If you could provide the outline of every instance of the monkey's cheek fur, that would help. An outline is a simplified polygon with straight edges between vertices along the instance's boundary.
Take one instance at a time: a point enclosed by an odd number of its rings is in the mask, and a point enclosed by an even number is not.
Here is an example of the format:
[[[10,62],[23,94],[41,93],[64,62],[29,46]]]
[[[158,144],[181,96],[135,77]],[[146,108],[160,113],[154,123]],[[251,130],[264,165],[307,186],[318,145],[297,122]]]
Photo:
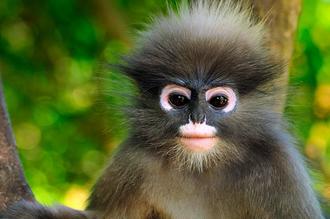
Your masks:
[[[216,137],[180,137],[179,140],[180,145],[192,151],[193,152],[197,152],[201,153],[202,152],[207,152],[214,148],[217,144],[219,141],[220,140]]]

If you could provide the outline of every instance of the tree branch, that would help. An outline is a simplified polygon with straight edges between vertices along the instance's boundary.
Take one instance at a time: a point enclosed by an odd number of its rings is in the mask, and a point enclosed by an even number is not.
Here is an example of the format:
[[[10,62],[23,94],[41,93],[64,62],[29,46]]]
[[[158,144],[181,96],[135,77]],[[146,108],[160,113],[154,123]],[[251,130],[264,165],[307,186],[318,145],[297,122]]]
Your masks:
[[[0,210],[4,209],[10,204],[22,199],[34,201],[34,197],[25,179],[21,165],[17,153],[16,148],[16,144],[13,135],[6,108],[2,86],[0,81]]]

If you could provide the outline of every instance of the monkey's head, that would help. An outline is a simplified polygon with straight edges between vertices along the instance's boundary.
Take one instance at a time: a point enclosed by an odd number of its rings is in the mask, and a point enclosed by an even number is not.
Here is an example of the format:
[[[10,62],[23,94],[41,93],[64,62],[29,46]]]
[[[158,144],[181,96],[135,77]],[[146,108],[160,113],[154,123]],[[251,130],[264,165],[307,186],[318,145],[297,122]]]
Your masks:
[[[281,93],[277,91],[278,80],[283,72],[280,62],[276,61],[265,47],[265,39],[262,24],[253,22],[250,11],[241,6],[235,6],[225,2],[212,5],[205,3],[198,3],[188,7],[183,6],[178,13],[170,12],[170,15],[155,20],[148,30],[142,34],[137,47],[133,53],[125,59],[123,71],[135,81],[139,88],[139,97],[130,115],[133,120],[133,132],[138,147],[144,147],[180,167],[201,171],[219,164],[226,164],[234,162],[243,162],[247,159],[253,159],[270,154],[272,148],[266,148],[262,142],[271,141],[270,134],[279,124],[279,117],[275,110],[278,98]]]

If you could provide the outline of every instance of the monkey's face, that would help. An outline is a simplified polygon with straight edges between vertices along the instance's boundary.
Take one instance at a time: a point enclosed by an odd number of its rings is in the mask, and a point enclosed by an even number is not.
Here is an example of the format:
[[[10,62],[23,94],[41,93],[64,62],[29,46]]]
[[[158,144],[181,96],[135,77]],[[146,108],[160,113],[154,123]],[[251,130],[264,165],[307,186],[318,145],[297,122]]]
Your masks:
[[[186,43],[173,48],[170,44],[160,50],[156,47],[146,49],[131,58],[125,71],[130,74],[137,83],[140,89],[140,97],[136,107],[131,111],[134,122],[133,129],[140,140],[139,145],[147,148],[176,164],[181,168],[186,168],[201,171],[213,166],[237,162],[243,162],[247,159],[253,159],[257,156],[267,154],[270,149],[263,146],[270,129],[275,123],[273,119],[275,115],[273,110],[276,97],[272,83],[274,76],[280,68],[271,62],[265,54],[239,47],[233,44],[226,45],[201,41],[201,42]]]
[[[238,100],[235,92],[232,87],[222,86],[211,87],[207,86],[195,87],[187,87],[175,84],[169,84],[162,88],[160,94],[160,107],[166,114],[169,120],[176,121],[175,129],[177,129],[177,134],[173,138],[171,147],[173,156],[178,158],[179,166],[189,164],[189,168],[202,170],[206,165],[210,165],[220,158],[221,151],[221,147],[225,147],[226,144],[220,131],[219,122],[229,115],[235,110]]]
[[[133,120],[133,129],[139,141],[138,145],[149,149],[182,168],[202,171],[213,166],[229,164],[236,162],[243,162],[247,159],[253,159],[257,156],[267,154],[271,148],[264,147],[264,141],[268,138],[269,128],[276,124],[273,119],[276,115],[273,110],[276,98],[273,85],[274,74],[280,69],[269,60],[264,54],[251,51],[232,45],[226,46],[202,42],[181,45],[173,48],[170,44],[160,50],[156,47],[146,49],[131,58],[125,70],[137,83],[140,89],[138,101],[130,116]]]
[[[186,85],[172,84],[167,84],[160,89],[159,102],[159,106],[163,113],[161,113],[163,118],[159,118],[159,120],[163,119],[168,121],[171,125],[161,127],[164,131],[163,137],[169,136],[167,140],[163,139],[164,142],[168,142],[166,154],[173,158],[180,167],[188,165],[189,169],[197,169],[201,170],[206,167],[214,164],[226,156],[228,147],[228,136],[223,135],[223,127],[222,123],[234,113],[238,104],[238,96],[234,88],[224,85],[209,85],[201,83],[190,83],[187,81]],[[167,126],[169,130],[164,130]],[[235,149],[230,150],[235,151]]]
[[[191,89],[178,85],[172,84],[164,87],[161,92],[160,99],[160,106],[165,112],[169,114],[169,117],[179,117],[181,122],[187,122],[179,125],[178,130],[177,143],[186,150],[188,150],[194,153],[207,153],[214,149],[220,141],[218,134],[218,129],[214,121],[218,121],[223,117],[231,113],[235,108],[237,101],[236,95],[232,88],[228,87],[199,88],[195,89]]]
[[[274,107],[278,93],[276,81],[283,72],[281,62],[271,56],[268,50],[264,48],[258,35],[253,38],[246,36],[253,36],[253,28],[243,32],[237,28],[227,32],[199,31],[201,22],[196,21],[194,25],[187,21],[179,27],[177,21],[173,20],[170,25],[166,20],[159,28],[146,34],[138,47],[131,56],[127,58],[122,70],[135,81],[140,91],[139,97],[135,107],[130,113],[133,120],[133,130],[140,147],[145,147],[160,155],[180,167],[202,170],[212,166],[245,161],[269,154],[270,148],[265,147],[264,141],[270,141],[270,130],[278,124]]]

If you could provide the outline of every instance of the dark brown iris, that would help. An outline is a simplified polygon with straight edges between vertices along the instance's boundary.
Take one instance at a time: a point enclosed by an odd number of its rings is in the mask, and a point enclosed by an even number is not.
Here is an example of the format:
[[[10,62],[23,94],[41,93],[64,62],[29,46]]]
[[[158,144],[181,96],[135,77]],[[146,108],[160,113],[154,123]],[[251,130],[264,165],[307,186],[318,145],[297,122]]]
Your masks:
[[[226,105],[227,107],[228,101],[228,97],[224,95],[218,95],[213,97],[209,100],[209,104],[211,104],[214,108],[221,109],[225,107]]]
[[[185,96],[180,94],[171,94],[169,97],[169,101],[172,106],[178,108],[179,108],[183,107],[189,103],[189,99]]]

